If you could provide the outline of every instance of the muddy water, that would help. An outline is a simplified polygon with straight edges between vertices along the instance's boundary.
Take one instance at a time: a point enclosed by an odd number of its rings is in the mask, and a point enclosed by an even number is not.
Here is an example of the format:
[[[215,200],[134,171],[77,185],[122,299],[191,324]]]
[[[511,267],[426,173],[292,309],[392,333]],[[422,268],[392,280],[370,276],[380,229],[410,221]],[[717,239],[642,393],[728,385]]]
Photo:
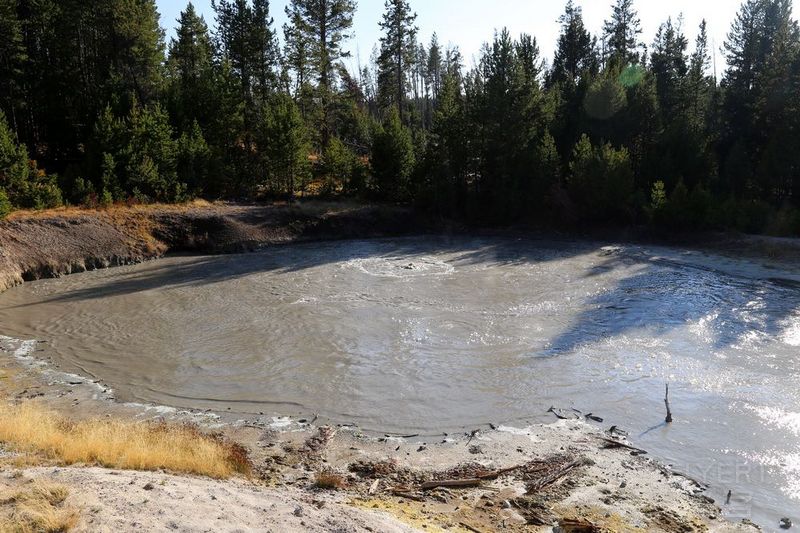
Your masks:
[[[634,441],[677,468],[707,480],[719,502],[731,488],[730,516],[753,517],[770,528],[800,504],[800,276],[752,263],[668,249],[512,239],[420,238],[345,242],[284,247],[244,256],[175,257],[147,264],[30,283],[0,295],[0,333],[26,339],[40,339],[63,369],[97,378],[114,388],[118,399],[259,415],[319,413],[328,419],[380,431],[433,434],[491,423],[517,426],[554,419],[546,411],[551,405],[591,412],[627,430]],[[675,424],[664,427],[664,383],[670,382]]]

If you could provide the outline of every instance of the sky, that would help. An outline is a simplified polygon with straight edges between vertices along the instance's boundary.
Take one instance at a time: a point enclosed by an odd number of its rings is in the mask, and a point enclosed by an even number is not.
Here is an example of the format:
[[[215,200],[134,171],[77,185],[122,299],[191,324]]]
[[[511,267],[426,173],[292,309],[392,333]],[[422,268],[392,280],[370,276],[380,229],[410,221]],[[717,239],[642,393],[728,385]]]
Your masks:
[[[428,43],[433,32],[437,33],[441,44],[454,44],[460,47],[467,67],[473,65],[483,43],[491,39],[495,29],[507,26],[513,36],[525,32],[536,37],[545,58],[549,61],[552,57],[559,32],[558,18],[564,9],[567,0],[410,0],[410,5],[418,14],[417,21],[420,41]],[[710,39],[714,45],[718,75],[722,74],[725,64],[721,48],[742,0],[637,0],[635,4],[642,22],[642,41],[650,47],[659,25],[671,16],[676,18],[683,13],[685,34],[689,37],[691,50],[701,20],[705,18],[708,23]],[[354,22],[355,37],[347,45],[354,57],[348,61],[351,69],[357,66],[359,56],[362,65],[366,63],[380,36],[378,24],[384,9],[384,0],[360,0]],[[592,33],[599,34],[611,11],[612,0],[575,0],[582,7],[586,25]],[[173,36],[177,17],[186,4],[185,0],[156,0],[168,38]],[[283,9],[289,0],[273,0],[270,5],[276,28],[280,30],[286,19]],[[194,0],[195,7],[203,14],[209,25],[213,26],[214,16],[210,0]]]

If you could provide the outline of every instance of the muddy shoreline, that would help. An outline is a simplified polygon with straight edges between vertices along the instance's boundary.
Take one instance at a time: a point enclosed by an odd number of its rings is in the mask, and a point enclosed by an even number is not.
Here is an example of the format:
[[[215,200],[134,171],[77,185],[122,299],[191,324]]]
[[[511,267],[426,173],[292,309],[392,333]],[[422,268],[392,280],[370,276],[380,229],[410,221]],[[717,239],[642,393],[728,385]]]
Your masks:
[[[196,423],[210,430],[220,431],[248,447],[259,477],[246,483],[213,482],[210,489],[203,480],[158,473],[115,474],[144,480],[152,478],[176,490],[148,493],[149,501],[162,508],[171,507],[170,497],[181,499],[222,490],[237,496],[268,486],[282,513],[279,523],[290,530],[326,530],[341,518],[343,530],[549,531],[552,523],[565,529],[593,526],[593,531],[754,531],[750,523],[726,523],[717,504],[704,494],[704,485],[625,447],[606,448],[603,428],[586,421],[567,421],[524,428],[480,428],[474,433],[429,437],[368,434],[351,425],[329,428],[311,414],[288,418],[256,417],[244,420],[228,414],[115,402],[114,390],[84,377],[63,374],[47,363],[47,345],[30,344],[22,351],[7,338],[0,340],[0,371],[5,395],[16,401],[37,401],[75,418],[114,417],[141,420],[159,419]],[[311,203],[294,206],[241,206],[222,204],[169,207],[138,207],[102,212],[69,211],[17,216],[0,223],[0,291],[26,281],[159,258],[170,252],[209,253],[238,253],[273,245],[328,239],[398,236],[443,230],[406,209],[372,206]],[[200,530],[209,526],[180,508],[155,516],[123,496],[117,482],[98,469],[23,469],[23,477],[65,478],[79,488],[76,504],[101,508],[82,527],[88,531],[101,524],[112,529],[138,524],[147,529]],[[567,460],[580,462],[580,466],[542,490],[530,492],[530,480],[520,473],[505,475],[471,488],[421,491],[418,484],[426,480],[468,476],[476,472],[518,468],[527,469]],[[799,248],[766,238],[745,239],[724,237],[703,249],[790,262]],[[330,469],[346,481],[339,492],[320,491],[314,484],[315,474]],[[236,509],[228,511],[226,526],[252,528],[271,515],[266,507],[261,511],[250,509],[249,522],[235,522]],[[98,486],[116,497],[106,503],[97,495]],[[320,435],[324,445],[314,450]],[[410,489],[398,496],[397,487]]]
[[[105,418],[197,424],[209,431],[220,432],[248,448],[256,476],[247,480],[216,481],[161,472],[128,472],[87,467],[30,466],[16,467],[1,463],[0,488],[12,488],[30,478],[60,483],[72,488],[71,504],[82,510],[80,531],[129,529],[199,531],[223,524],[229,529],[266,530],[264,524],[278,524],[291,531],[415,531],[551,531],[556,524],[565,531],[699,531],[734,532],[757,531],[753,524],[726,522],[718,505],[705,494],[705,485],[629,447],[608,445],[609,434],[599,425],[586,420],[567,420],[521,428],[500,426],[447,435],[432,436],[367,434],[354,426],[325,426],[312,417],[264,417],[238,418],[229,414],[116,402],[113,391],[92,380],[61,372],[39,358],[48,352],[45,345],[2,338],[0,348],[0,392],[15,402],[34,401],[73,418]],[[425,482],[473,479],[486,476],[470,486],[422,489]],[[336,490],[321,490],[315,481],[321,472],[333,473],[343,484]],[[204,512],[192,513],[194,500]]]

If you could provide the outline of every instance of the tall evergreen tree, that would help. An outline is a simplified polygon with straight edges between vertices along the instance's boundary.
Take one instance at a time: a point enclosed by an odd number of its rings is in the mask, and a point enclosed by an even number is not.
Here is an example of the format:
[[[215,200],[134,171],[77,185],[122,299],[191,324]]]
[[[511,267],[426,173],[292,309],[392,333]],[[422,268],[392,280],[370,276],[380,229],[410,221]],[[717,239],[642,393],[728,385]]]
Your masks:
[[[269,14],[269,5],[267,0],[254,0],[252,7],[246,0],[213,0],[212,5],[216,13],[217,21],[217,40],[220,53],[228,60],[240,84],[240,98],[251,109],[264,100],[276,86],[277,76],[276,71],[279,54],[277,40],[272,26],[273,20]]]
[[[408,0],[386,0],[383,18],[380,24],[383,34],[380,40],[381,46],[378,61],[378,95],[381,105],[386,109],[397,108],[401,123],[404,119],[407,89],[407,76],[414,59],[416,48],[416,35],[417,29],[414,25],[416,18],[416,13],[412,12]]]
[[[410,130],[402,124],[397,109],[393,108],[388,112],[387,117],[374,135],[371,160],[377,191],[382,197],[397,201],[407,200],[410,192],[410,181],[415,161],[413,143]]]
[[[603,31],[604,43],[604,58],[606,62],[624,67],[630,64],[639,63],[642,46],[638,36],[642,33],[640,19],[633,5],[633,0],[617,0],[612,7],[612,17],[605,22]]]
[[[441,91],[443,83],[443,72],[444,62],[441,48],[439,44],[437,35],[434,31],[428,50],[428,59],[426,69],[427,84],[429,85],[433,99],[437,99]]]
[[[671,17],[659,27],[652,49],[650,64],[651,71],[655,77],[658,97],[662,115],[666,117],[672,117],[681,112],[688,102],[684,91],[686,87],[685,78],[689,70],[687,51],[688,41],[682,31],[680,21],[676,26]]]
[[[269,0],[253,0],[252,17],[252,26],[250,32],[250,45],[252,49],[254,68],[254,88],[257,98],[263,102],[277,87],[278,78],[277,71],[280,55],[276,32],[273,28],[273,19],[270,15],[269,8]]]
[[[170,78],[168,101],[173,121],[181,131],[189,131],[195,122],[206,128],[212,119],[211,115],[214,111],[210,96],[215,90],[214,83],[213,60],[214,51],[206,23],[197,13],[191,1],[180,15],[176,32],[176,38],[171,41],[169,50],[168,71]]]
[[[598,67],[594,40],[584,25],[581,6],[574,6],[573,0],[569,0],[563,13],[557,21],[562,25],[557,45],[549,80],[551,84],[558,83],[568,83],[576,84],[583,76],[595,73]]]
[[[312,64],[313,59],[312,54],[311,43],[307,36],[307,32],[303,31],[304,22],[301,13],[297,4],[293,3],[285,7],[286,16],[290,21],[283,26],[284,38],[284,61],[294,76],[294,94],[300,96],[305,88],[309,86],[311,80]]]
[[[270,171],[270,184],[273,188],[286,193],[290,199],[294,197],[296,186],[308,171],[309,164],[308,159],[310,148],[306,131],[299,109],[290,96],[282,93],[277,93],[271,98],[268,110],[261,125],[261,144],[264,150],[264,160]]]
[[[702,20],[695,43],[695,48],[691,56],[689,68],[687,94],[692,122],[695,128],[704,128],[708,119],[708,113],[710,108],[712,95],[715,88],[715,80],[708,73],[711,62],[706,20]]]
[[[309,48],[311,69],[317,77],[318,84],[317,88],[321,106],[321,121],[317,128],[321,134],[323,145],[327,145],[332,131],[331,115],[335,84],[336,65],[341,59],[350,55],[343,45],[350,37],[356,5],[355,0],[291,0],[288,10],[293,14],[290,18],[290,24],[293,32],[304,39]]]
[[[24,103],[24,99],[22,83],[22,77],[24,64],[27,59],[27,55],[23,40],[23,27],[17,13],[18,2],[14,0],[0,0],[0,34],[4,36],[0,40],[0,110],[5,109],[9,114],[11,124],[14,129],[18,129],[17,116],[17,111]]]
[[[162,88],[164,53],[165,52],[164,31],[161,27],[155,0],[111,0],[107,14],[111,20],[110,33],[106,45],[111,53],[111,80],[120,80],[111,87],[116,96],[126,93],[144,106],[159,99]],[[112,95],[107,96],[110,100]]]

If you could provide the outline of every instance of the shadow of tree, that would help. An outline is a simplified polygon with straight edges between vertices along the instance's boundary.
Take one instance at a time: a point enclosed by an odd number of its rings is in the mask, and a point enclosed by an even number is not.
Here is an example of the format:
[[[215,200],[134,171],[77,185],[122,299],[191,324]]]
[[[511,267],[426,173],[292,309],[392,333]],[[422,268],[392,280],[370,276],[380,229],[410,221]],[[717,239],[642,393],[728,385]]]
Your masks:
[[[612,254],[590,268],[584,275],[591,278],[623,267],[633,271],[632,275],[620,277],[616,285],[587,301],[584,309],[560,335],[553,339],[545,355],[553,356],[571,352],[579,346],[632,332],[646,329],[649,336],[659,336],[677,328],[702,324],[712,348],[717,349],[778,335],[785,329],[787,318],[800,310],[800,288],[790,280],[750,277],[728,273],[703,265],[656,256],[639,249]]]

